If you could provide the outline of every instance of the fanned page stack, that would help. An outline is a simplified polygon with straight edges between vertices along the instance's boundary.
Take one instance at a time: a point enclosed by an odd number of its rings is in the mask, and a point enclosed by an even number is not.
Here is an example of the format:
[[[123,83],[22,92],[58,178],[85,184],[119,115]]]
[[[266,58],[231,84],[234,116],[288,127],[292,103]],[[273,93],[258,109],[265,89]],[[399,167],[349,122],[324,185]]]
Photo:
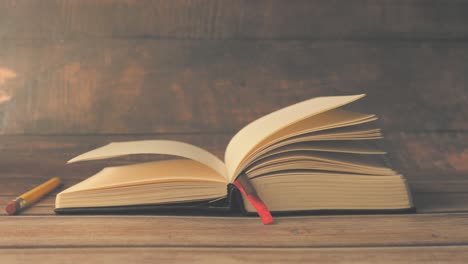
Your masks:
[[[377,119],[375,115],[352,112],[340,107],[360,99],[365,95],[343,96],[319,97],[295,104],[267,115],[247,125],[234,136],[226,148],[224,162],[214,155],[198,147],[180,142],[164,140],[150,140],[112,143],[75,157],[70,162],[104,159],[136,154],[160,154],[177,156],[181,159],[166,160],[105,168],[93,176],[59,193],[56,199],[56,213],[66,213],[187,212],[204,212],[213,211],[255,213],[256,209],[245,192],[240,192],[234,183],[240,176],[245,177],[258,196],[272,213],[345,212],[407,212],[413,208],[409,190],[404,177],[383,164],[383,152],[373,147],[375,140],[382,138],[381,131],[371,125]]]

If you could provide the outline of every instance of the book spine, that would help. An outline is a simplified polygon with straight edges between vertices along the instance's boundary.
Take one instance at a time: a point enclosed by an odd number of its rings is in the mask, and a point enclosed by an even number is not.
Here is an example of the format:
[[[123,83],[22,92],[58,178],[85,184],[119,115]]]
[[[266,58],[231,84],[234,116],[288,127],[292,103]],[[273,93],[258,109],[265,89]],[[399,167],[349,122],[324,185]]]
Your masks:
[[[247,197],[247,199],[256,210],[258,214],[264,225],[272,224],[274,220],[268,208],[258,195],[250,180],[246,174],[242,173],[234,182],[234,185],[238,188],[241,193]]]

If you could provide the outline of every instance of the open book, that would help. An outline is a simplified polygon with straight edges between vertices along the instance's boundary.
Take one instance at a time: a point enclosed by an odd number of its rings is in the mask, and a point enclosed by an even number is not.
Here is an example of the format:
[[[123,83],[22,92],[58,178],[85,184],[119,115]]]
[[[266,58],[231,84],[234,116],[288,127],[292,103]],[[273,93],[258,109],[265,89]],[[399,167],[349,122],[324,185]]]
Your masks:
[[[75,157],[70,162],[103,159],[135,154],[161,154],[177,156],[182,158],[106,168],[89,178],[59,193],[56,199],[56,213],[102,212],[130,212],[135,209],[147,210],[180,209],[190,208],[196,210],[222,208],[227,211],[235,207],[247,213],[254,213],[256,208],[249,199],[248,191],[238,192],[237,180],[242,176],[249,186],[243,186],[254,192],[272,212],[303,212],[322,210],[369,211],[402,211],[413,208],[409,190],[404,177],[386,166],[382,158],[383,152],[375,148],[373,142],[382,137],[380,130],[372,126],[372,121],[377,119],[375,115],[352,112],[340,108],[359,99],[365,95],[318,97],[292,105],[257,119],[240,130],[228,144],[223,161],[214,155],[198,147],[180,142],[164,140],[150,140],[112,143]]]

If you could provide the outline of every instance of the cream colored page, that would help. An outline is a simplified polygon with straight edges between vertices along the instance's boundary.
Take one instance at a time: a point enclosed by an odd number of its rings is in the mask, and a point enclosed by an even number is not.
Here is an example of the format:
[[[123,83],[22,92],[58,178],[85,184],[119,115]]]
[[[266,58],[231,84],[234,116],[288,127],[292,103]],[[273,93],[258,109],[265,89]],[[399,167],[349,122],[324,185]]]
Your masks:
[[[233,182],[238,173],[237,169],[239,165],[248,153],[258,144],[263,140],[274,133],[292,124],[314,115],[348,104],[365,96],[364,94],[359,95],[345,96],[318,97],[289,106],[274,112],[256,120],[249,124],[237,133],[228,144],[225,154],[225,162],[229,179]]]
[[[242,170],[254,159],[257,154],[262,152],[269,147],[273,146],[279,142],[309,134],[318,132],[323,133],[329,133],[328,130],[344,127],[352,126],[369,122],[376,120],[377,118],[373,115],[357,113],[339,109],[333,109],[304,119],[286,127],[272,134],[257,144],[253,150],[246,154],[242,161],[238,166],[237,170]]]
[[[68,163],[90,160],[94,160],[110,158],[134,154],[158,154],[173,155],[182,157],[197,161],[211,168],[228,180],[226,167],[222,161],[214,155],[203,149],[186,143],[176,141],[164,140],[143,140],[141,141],[115,142],[82,154],[68,161]]]
[[[318,144],[315,146],[309,142],[304,143],[298,143],[277,148],[276,149],[274,144],[271,148],[268,148],[260,153],[264,153],[260,156],[257,155],[256,157],[262,157],[262,158],[282,153],[301,151],[322,152],[350,153],[359,154],[386,154],[386,152],[373,148],[366,146],[361,146],[357,145],[353,146],[344,142],[339,142],[344,144],[341,146],[338,144],[333,144],[333,142],[326,142],[331,144],[328,146],[320,143],[322,142],[313,142]]]
[[[110,167],[105,168],[93,176],[69,188],[62,192],[67,193],[96,189],[111,188],[126,186],[140,185],[159,182],[192,182],[201,181],[218,182],[225,185],[225,179],[212,169],[198,162],[191,160],[185,160],[180,159],[176,160],[168,160],[142,163],[130,165]]]
[[[284,139],[303,134],[330,129],[360,124],[373,121],[377,119],[374,114],[365,114],[348,111],[340,109],[334,109],[307,118],[288,126],[271,135],[262,141],[260,145],[270,145],[270,144]]]

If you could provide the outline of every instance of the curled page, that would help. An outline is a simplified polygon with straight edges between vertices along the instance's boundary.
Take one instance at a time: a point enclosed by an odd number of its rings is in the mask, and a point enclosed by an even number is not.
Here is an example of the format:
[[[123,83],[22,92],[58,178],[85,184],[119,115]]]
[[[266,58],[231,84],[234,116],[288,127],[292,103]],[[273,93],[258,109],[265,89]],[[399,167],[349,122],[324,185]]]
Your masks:
[[[178,156],[190,159],[201,163],[211,168],[227,179],[228,179],[226,167],[222,161],[214,155],[207,151],[193,145],[177,141],[163,140],[143,140],[141,141],[115,142],[82,154],[68,161],[70,163],[81,161],[105,159],[134,154],[161,154]]]
[[[304,119],[347,104],[366,96],[363,94],[358,95],[342,96],[319,97],[304,101],[284,108],[269,114],[258,119],[247,125],[236,134],[228,144],[225,154],[225,163],[227,168],[227,172],[230,182],[233,182],[239,173],[239,165],[260,142],[276,132],[288,126]]]

